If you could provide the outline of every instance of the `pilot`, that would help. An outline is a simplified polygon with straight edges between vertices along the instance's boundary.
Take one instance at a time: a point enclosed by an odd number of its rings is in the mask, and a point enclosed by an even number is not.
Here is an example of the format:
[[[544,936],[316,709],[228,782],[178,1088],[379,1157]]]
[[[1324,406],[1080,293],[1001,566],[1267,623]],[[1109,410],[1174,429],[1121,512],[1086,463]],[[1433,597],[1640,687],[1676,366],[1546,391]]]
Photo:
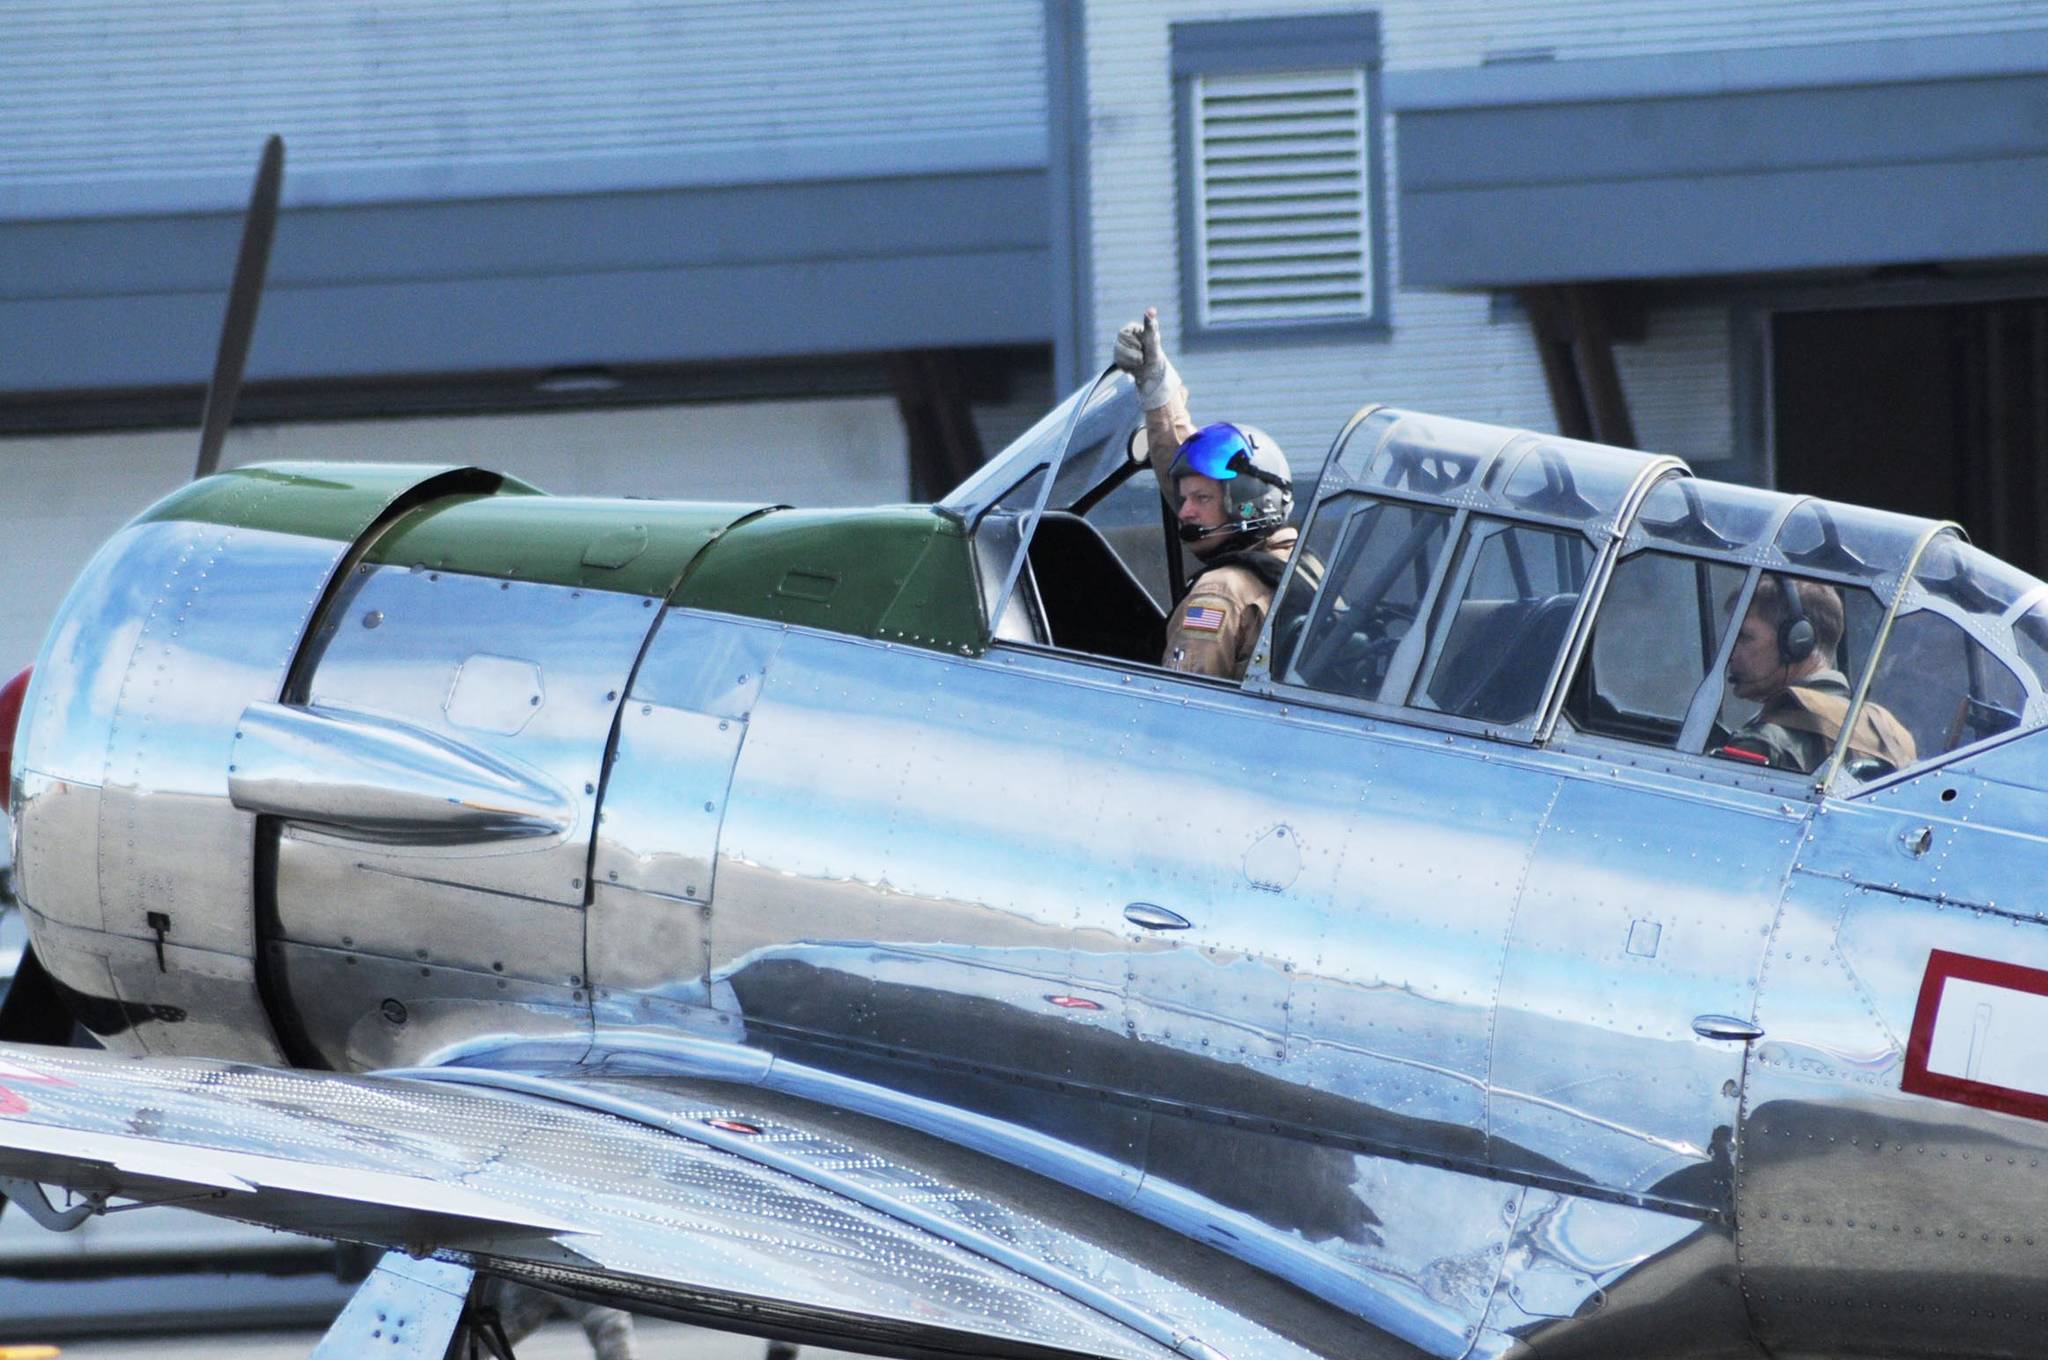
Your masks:
[[[1169,617],[1163,663],[1169,669],[1233,679],[1242,679],[1298,534],[1286,521],[1293,504],[1289,465],[1276,444],[1255,426],[1225,422],[1195,428],[1187,410],[1186,390],[1162,346],[1154,307],[1120,329],[1115,342],[1115,366],[1133,377],[1145,413],[1149,453],[1163,495],[1177,510],[1181,539],[1202,562],[1202,569]]]
[[[1852,698],[1849,682],[1834,660],[1844,632],[1844,610],[1839,591],[1827,584],[1766,574],[1762,577],[1737,633],[1727,667],[1728,684],[1737,696],[1760,704],[1756,715],[1712,754],[1798,773],[1813,773],[1837,744]],[[1915,760],[1915,742],[1909,731],[1883,706],[1865,702],[1848,745],[1848,759],[1876,760],[1894,770]]]

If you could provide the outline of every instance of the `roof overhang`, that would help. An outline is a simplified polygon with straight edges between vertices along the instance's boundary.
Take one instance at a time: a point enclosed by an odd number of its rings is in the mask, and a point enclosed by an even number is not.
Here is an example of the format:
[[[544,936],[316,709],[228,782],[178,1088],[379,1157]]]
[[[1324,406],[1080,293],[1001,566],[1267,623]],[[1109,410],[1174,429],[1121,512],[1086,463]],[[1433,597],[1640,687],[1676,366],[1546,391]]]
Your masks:
[[[1051,337],[1050,215],[1043,138],[986,137],[933,145],[844,145],[798,158],[563,159],[470,172],[288,167],[283,208],[249,368],[251,380],[312,381],[853,354],[908,348],[1043,343]],[[211,367],[248,181],[203,180],[55,185],[0,195],[0,395],[202,384]]]
[[[2048,254],[2048,29],[1954,37],[1580,61],[1519,60],[1473,68],[1389,73],[1385,88],[1396,122],[1402,284],[1411,288],[1509,288],[1576,281],[1700,277],[2015,258]]]

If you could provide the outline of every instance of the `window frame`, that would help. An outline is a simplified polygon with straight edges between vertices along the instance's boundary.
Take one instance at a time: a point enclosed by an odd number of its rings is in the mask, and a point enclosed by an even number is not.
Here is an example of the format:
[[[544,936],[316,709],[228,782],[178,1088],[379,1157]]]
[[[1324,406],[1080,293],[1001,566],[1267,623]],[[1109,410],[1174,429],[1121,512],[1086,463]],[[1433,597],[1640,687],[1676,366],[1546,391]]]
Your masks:
[[[1715,653],[1691,696],[1683,724],[1669,745],[1639,741],[1581,728],[1561,712],[1557,744],[1564,750],[1631,753],[1631,763],[1696,774],[1704,770],[1739,776],[1731,782],[1752,786],[1776,786],[1816,794],[1829,784],[1840,764],[1853,723],[1848,723],[1819,765],[1810,773],[1773,769],[1750,769],[1716,755],[1705,745],[1728,692],[1725,677],[1740,627],[1764,575],[1785,577],[1863,592],[1876,600],[1880,613],[1869,640],[1870,655],[1857,672],[1850,699],[1850,717],[1860,712],[1865,692],[1887,641],[1896,606],[1894,589],[1878,590],[1868,576],[1802,567],[1790,571],[1776,564],[1758,562],[1754,553],[1680,549],[1632,540],[1615,559],[1616,564],[1641,553],[1654,553],[1680,561],[1721,565],[1741,572]],[[1583,653],[1568,678],[1568,690],[1584,664]],[[1589,619],[1589,638],[1597,617]]]
[[[1404,695],[1412,685],[1420,653],[1429,641],[1428,621],[1435,611],[1450,573],[1469,515],[1468,510],[1419,499],[1380,495],[1369,490],[1349,489],[1317,504],[1317,514],[1338,514],[1338,535],[1332,545],[1333,560],[1322,565],[1325,575],[1309,599],[1300,636],[1281,678],[1270,677],[1270,654],[1280,599],[1293,578],[1294,558],[1275,593],[1276,604],[1264,621],[1260,645],[1245,678],[1248,683],[1256,672],[1268,677],[1275,688],[1320,697],[1317,702],[1339,707],[1356,706],[1362,711],[1396,714],[1408,712],[1407,704],[1381,699],[1368,699],[1285,678],[1284,673],[1297,671],[1315,625],[1330,618],[1330,602],[1348,579],[1338,579],[1335,569],[1343,550],[1369,509],[1381,506],[1405,506],[1444,516],[1444,543],[1431,562],[1429,574],[1419,593],[1411,630],[1395,653],[1387,683],[1400,679],[1399,689]],[[1304,525],[1299,544],[1306,546],[1308,525]]]
[[[1851,711],[1852,719],[1866,702],[1894,625],[1901,617],[1925,611],[1946,619],[2013,674],[2029,700],[2017,726],[1924,758],[1897,771],[1862,784],[1837,779],[1846,747],[1846,732],[1824,769],[1829,781],[1827,793],[1848,800],[1859,799],[1898,786],[1963,758],[2042,730],[2031,722],[2043,712],[2045,686],[2012,641],[2012,627],[2030,607],[2040,602],[2048,586],[2024,592],[1998,618],[1998,632],[1992,632],[1983,615],[1973,614],[1928,594],[1917,580],[1922,561],[1938,541],[1950,535],[1968,545],[1968,533],[1951,521],[1932,522],[1902,573],[1874,648],[1871,664],[1855,692]]]
[[[1552,694],[1563,695],[1565,681],[1573,671],[1562,658],[1578,651],[1577,635],[1582,624],[1591,629],[1586,599],[1598,577],[1611,578],[1613,565],[1607,542],[1581,524],[1541,517],[1511,517],[1475,511],[1463,516],[1461,536],[1446,549],[1457,557],[1438,584],[1430,617],[1417,621],[1425,636],[1420,655],[1406,678],[1405,708],[1418,712],[1481,723],[1500,733],[1541,726]],[[1424,706],[1430,687],[1439,680],[1452,635],[1457,631],[1459,616],[1470,599],[1481,556],[1492,543],[1524,530],[1550,536],[1560,545],[1576,538],[1587,555],[1586,571],[1559,646],[1549,660],[1549,673],[1529,718],[1509,723],[1473,718],[1442,707]]]
[[[1168,26],[1176,166],[1177,244],[1182,306],[1179,344],[1190,350],[1291,343],[1344,337],[1385,338],[1391,335],[1389,257],[1380,27],[1378,11],[1283,15],[1245,19],[1174,22]],[[1364,89],[1365,263],[1369,302],[1364,316],[1262,321],[1213,326],[1203,321],[1199,218],[1201,209],[1193,100],[1200,78],[1275,75],[1338,69],[1359,71]]]
[[[1858,799],[1911,780],[1956,760],[2041,729],[2028,721],[2048,709],[2048,692],[2003,635],[2021,614],[2048,596],[2048,584],[2022,594],[1998,617],[2000,632],[1991,631],[1984,618],[1927,595],[1914,582],[1921,560],[1936,541],[1950,534],[1967,544],[1967,535],[1951,522],[1928,521],[1903,566],[1868,575],[1789,562],[1781,555],[1751,548],[1726,551],[1673,548],[1630,532],[1615,561],[1649,550],[1684,560],[1715,562],[1745,570],[1730,623],[1745,613],[1763,575],[1782,575],[1868,592],[1877,597],[1882,613],[1850,695],[1849,721],[1822,763],[1811,774],[1747,769],[1715,758],[1710,751],[1684,749],[1698,740],[1720,705],[1708,702],[1726,692],[1712,680],[1725,672],[1736,629],[1725,627],[1720,648],[1690,707],[1685,725],[1671,747],[1578,729],[1562,712],[1551,744],[1562,751],[1695,777],[1711,773],[1720,783],[1797,791],[1805,798]],[[2019,725],[1932,756],[1859,784],[1842,775],[1854,722],[1869,700],[1896,621],[1919,611],[1945,618],[2017,680],[2028,699]],[[1766,537],[1773,541],[1795,510],[1815,498],[1794,496],[1780,512]],[[1574,659],[1566,685],[1576,680],[1583,657]]]
[[[1414,649],[1395,664],[1402,678],[1403,701],[1362,699],[1275,677],[1269,670],[1277,608],[1270,610],[1243,689],[1313,706],[1447,730],[1525,746],[1543,746],[1557,722],[1568,677],[1574,673],[1617,555],[1620,535],[1572,520],[1528,512],[1505,513],[1494,507],[1454,504],[1427,496],[1375,487],[1351,487],[1317,499],[1314,516],[1345,500],[1409,505],[1449,513],[1445,545],[1433,565],[1416,622]],[[1507,725],[1416,706],[1405,697],[1422,675],[1424,652],[1437,644],[1433,620],[1464,582],[1468,543],[1474,517],[1496,526],[1489,534],[1520,527],[1582,536],[1594,558],[1560,649],[1552,659],[1542,701],[1529,719]],[[1312,621],[1325,596],[1342,584],[1327,575],[1317,586],[1308,604]],[[1276,602],[1293,583],[1296,563],[1292,560],[1275,593]],[[1345,507],[1346,528],[1364,508]],[[1306,626],[1297,647],[1309,643]],[[1303,526],[1303,543],[1313,521]]]
[[[1241,688],[1287,702],[1533,747],[1547,746],[1558,724],[1570,677],[1577,671],[1611,574],[1638,513],[1652,490],[1666,478],[1689,475],[1682,461],[1670,456],[1615,450],[1640,460],[1612,510],[1589,517],[1548,513],[1509,502],[1505,486],[1531,448],[1529,432],[1503,427],[1483,447],[1458,451],[1478,459],[1470,477],[1447,493],[1431,494],[1371,481],[1381,443],[1417,414],[1375,403],[1357,409],[1331,444],[1301,528],[1301,546],[1309,545],[1323,515],[1353,499],[1423,506],[1452,512],[1445,548],[1436,561],[1425,593],[1412,666],[1419,673],[1422,650],[1430,645],[1429,631],[1452,574],[1459,569],[1471,518],[1582,535],[1595,556],[1565,637],[1546,680],[1543,699],[1530,719],[1509,725],[1467,718],[1402,702],[1361,699],[1286,680],[1272,673],[1276,620],[1296,581],[1301,554],[1295,552],[1281,580]],[[1327,574],[1316,585],[1308,602],[1309,617],[1338,582]],[[1353,470],[1344,461],[1356,439],[1364,456]],[[1306,628],[1296,647],[1309,645]],[[1539,441],[1568,447],[1574,441]],[[1347,524],[1357,510],[1343,509]]]

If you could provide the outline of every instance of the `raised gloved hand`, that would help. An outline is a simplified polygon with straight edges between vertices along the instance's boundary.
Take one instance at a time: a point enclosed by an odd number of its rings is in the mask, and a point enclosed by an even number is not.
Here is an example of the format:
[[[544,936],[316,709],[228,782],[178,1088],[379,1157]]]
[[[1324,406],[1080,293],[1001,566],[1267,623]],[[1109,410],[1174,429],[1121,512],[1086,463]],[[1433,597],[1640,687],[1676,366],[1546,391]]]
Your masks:
[[[1157,409],[1174,400],[1181,390],[1180,378],[1171,361],[1166,357],[1158,328],[1156,308],[1148,308],[1143,319],[1125,324],[1118,332],[1114,347],[1114,367],[1133,376],[1142,407],[1148,411]]]

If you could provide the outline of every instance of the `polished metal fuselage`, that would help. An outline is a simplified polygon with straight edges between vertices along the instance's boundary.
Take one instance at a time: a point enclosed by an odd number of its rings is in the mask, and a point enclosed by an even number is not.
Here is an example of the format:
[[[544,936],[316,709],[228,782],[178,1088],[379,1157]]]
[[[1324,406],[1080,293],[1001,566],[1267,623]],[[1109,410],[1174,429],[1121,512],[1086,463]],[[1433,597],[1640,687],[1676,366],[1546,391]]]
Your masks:
[[[43,963],[113,1047],[361,1069],[499,1059],[747,1081],[911,1124],[1073,1184],[1252,1262],[1340,1311],[1436,1355],[1992,1355],[2020,1353],[2040,1322],[2048,1124],[1902,1094],[1898,1078],[1930,945],[2048,969],[2048,932],[2031,896],[2047,865],[2048,761],[2029,738],[1854,800],[1801,800],[1571,750],[1511,746],[1012,644],[969,657],[556,586],[364,564],[320,606],[337,547],[148,524],[107,550],[47,652],[19,787],[20,889]],[[306,740],[425,796],[458,784],[469,801],[422,832],[348,779],[298,778]],[[1753,1021],[1762,1038],[1702,1035],[1705,1017]],[[302,636],[312,638],[300,694],[285,693]]]

